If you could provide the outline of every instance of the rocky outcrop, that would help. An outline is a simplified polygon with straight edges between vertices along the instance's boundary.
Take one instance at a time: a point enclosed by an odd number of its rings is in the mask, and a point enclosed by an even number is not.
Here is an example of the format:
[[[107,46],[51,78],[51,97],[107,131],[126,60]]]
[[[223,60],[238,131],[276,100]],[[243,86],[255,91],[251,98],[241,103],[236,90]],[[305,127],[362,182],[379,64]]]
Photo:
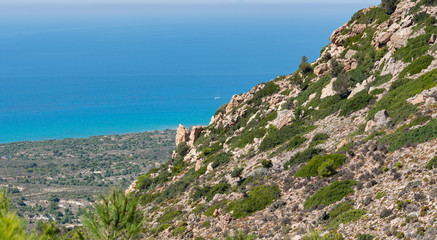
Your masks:
[[[177,131],[175,141],[177,146],[182,142],[186,142],[188,146],[193,147],[194,147],[194,144],[200,135],[203,129],[203,127],[201,126],[193,126],[190,133],[183,125],[182,127],[181,123],[177,129]]]
[[[201,126],[193,126],[191,130],[188,142],[188,144],[190,147],[194,147],[195,142],[196,142],[200,135],[203,129],[203,127]]]
[[[180,124],[177,129],[176,138],[175,137],[176,146],[177,146],[182,142],[187,142],[189,139],[189,132],[185,127]]]
[[[318,65],[314,68],[314,72],[316,75],[317,76],[322,76],[326,75],[330,71],[330,67],[328,63],[324,63],[319,65]]]
[[[242,96],[238,95],[234,95],[231,99],[229,103],[226,108],[226,114],[228,114],[232,112],[234,108],[241,104],[245,99]]]

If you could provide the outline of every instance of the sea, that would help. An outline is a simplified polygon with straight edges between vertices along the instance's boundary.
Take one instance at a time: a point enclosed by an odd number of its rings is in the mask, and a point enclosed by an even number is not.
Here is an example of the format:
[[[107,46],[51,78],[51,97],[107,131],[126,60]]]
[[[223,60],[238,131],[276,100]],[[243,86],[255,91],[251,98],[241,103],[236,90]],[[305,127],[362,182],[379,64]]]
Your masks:
[[[349,20],[354,12],[368,6],[369,2],[332,4],[321,3],[303,4],[246,4],[242,2],[237,4],[147,5],[78,5],[0,5],[0,143],[83,137],[155,130],[174,129],[180,124],[186,126],[207,125],[218,107],[229,101],[232,95],[248,91],[255,85],[295,71],[304,55],[312,61],[319,57],[321,49],[329,43],[329,37],[334,30]]]

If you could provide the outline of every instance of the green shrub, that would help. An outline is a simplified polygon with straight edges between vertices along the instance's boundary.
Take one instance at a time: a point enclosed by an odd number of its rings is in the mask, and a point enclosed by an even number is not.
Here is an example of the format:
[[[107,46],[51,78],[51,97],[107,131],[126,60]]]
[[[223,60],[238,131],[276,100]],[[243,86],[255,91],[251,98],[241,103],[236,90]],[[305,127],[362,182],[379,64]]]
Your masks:
[[[357,238],[357,240],[373,240],[375,237],[373,235],[367,234],[360,234]]]
[[[273,164],[271,160],[267,160],[266,159],[262,160],[262,165],[263,167],[268,169],[274,166],[273,165]]]
[[[429,161],[427,165],[427,169],[431,170],[432,169],[437,168],[437,156],[435,157]]]
[[[406,81],[405,83],[390,91],[376,103],[373,106],[370,110],[368,114],[367,119],[373,119],[377,112],[385,109],[388,113],[394,123],[396,124],[408,118],[411,114],[415,112],[416,107],[410,104],[405,100],[416,95],[424,90],[429,89],[436,86],[437,70],[433,70],[423,75],[416,79]]]
[[[211,165],[214,169],[226,164],[230,162],[231,160],[232,154],[230,153],[226,153],[222,152],[211,156],[207,158],[206,162],[212,162],[212,165]]]
[[[340,112],[341,117],[342,116],[347,116],[352,113],[362,109],[366,107],[371,101],[375,99],[375,97],[367,93],[367,90],[363,90],[347,101],[342,108]]]
[[[216,194],[223,194],[227,192],[231,187],[231,185],[225,182],[222,182],[217,184],[212,187],[210,186],[205,186],[202,188],[197,187],[195,190],[193,195],[191,196],[193,200],[197,200],[203,197],[206,197],[206,201],[208,202],[212,200]]]
[[[381,8],[385,10],[387,14],[392,14],[396,9],[396,7],[399,2],[399,0],[382,0],[381,4]]]
[[[166,211],[162,216],[158,217],[157,222],[162,223],[171,223],[173,220],[175,218],[181,215],[182,215],[183,212],[181,211]]]
[[[231,177],[235,178],[240,177],[241,177],[242,171],[243,173],[244,168],[242,168],[236,167],[231,173]]]
[[[385,136],[381,139],[379,141],[386,144],[389,144],[388,151],[394,151],[408,144],[422,143],[428,141],[430,141],[437,138],[437,119],[433,119],[424,126],[407,131],[397,131],[391,134]]]
[[[195,178],[195,176],[191,175],[184,177],[178,181],[168,186],[160,195],[157,199],[158,203],[166,200],[171,199],[177,196],[181,193],[185,191]]]
[[[182,157],[185,157],[188,152],[190,148],[187,144],[186,142],[180,142],[177,147],[176,149],[176,153]]]
[[[384,88],[379,88],[372,90],[370,93],[370,94],[375,96],[380,94],[386,91],[385,90]]]
[[[382,192],[378,192],[376,196],[376,199],[380,199],[384,197],[385,195],[386,197],[386,192],[384,191],[380,191]]]
[[[361,16],[357,15],[358,18],[356,19],[358,24],[370,24],[374,23],[379,24],[387,20],[390,16],[389,14],[388,16],[386,9],[385,9],[377,7],[376,8],[372,8],[369,12],[365,14],[361,14]],[[391,0],[387,0],[389,1]]]
[[[342,199],[349,194],[354,192],[352,187],[358,183],[356,181],[348,180],[343,181],[338,181],[334,182],[330,185],[322,188],[311,197],[304,202],[304,207],[307,209],[313,206],[322,204],[327,206],[338,201]]]
[[[270,129],[270,130],[269,134],[265,137],[261,143],[259,148],[260,152],[264,152],[284,143],[297,135],[302,134],[308,131],[313,129],[313,126],[309,126],[305,125],[304,121],[297,121],[292,124],[284,127],[278,130],[274,128]]]
[[[426,56],[422,56],[416,59],[406,67],[403,70],[399,75],[399,78],[403,78],[408,74],[413,75],[421,72],[422,70],[427,68],[431,63],[434,59],[434,57],[429,55],[424,55]]]
[[[381,85],[389,81],[393,78],[393,75],[391,74],[387,74],[382,76],[378,74],[375,74],[375,80],[368,86],[374,86],[376,87]]]
[[[329,220],[331,220],[331,221],[340,215],[348,211],[353,208],[353,203],[351,202],[344,202],[337,204],[329,213]]]
[[[240,230],[232,236],[227,236],[229,237],[224,238],[224,240],[254,240],[256,239],[256,235],[252,234],[247,234]]]
[[[318,155],[318,154],[323,151],[321,149],[313,148],[308,148],[303,151],[292,156],[289,161],[287,161],[284,165],[284,169],[286,170],[290,167],[303,163],[310,161],[314,156]]]
[[[252,99],[248,100],[247,104],[252,104],[252,103],[256,106],[260,105],[262,101],[262,98],[273,94],[279,92],[279,86],[277,85],[272,81],[270,81],[260,90],[255,93]]]
[[[179,226],[181,227],[176,227],[173,231],[173,236],[177,236],[182,234],[186,231],[187,227],[185,226]]]
[[[347,73],[340,73],[337,77],[337,78],[333,83],[333,90],[337,92],[342,98],[346,98],[350,93],[351,83],[351,79],[349,74]]]
[[[408,40],[408,41],[407,45],[398,49],[393,55],[397,60],[401,60],[405,62],[410,62],[419,57],[423,56],[428,50],[430,46],[428,42],[431,36],[431,33],[427,33],[416,37]]]
[[[295,177],[299,177],[318,176],[321,172],[324,177],[330,176],[336,173],[335,169],[343,165],[346,159],[345,155],[337,154],[332,154],[328,155],[322,155],[324,156],[319,155],[314,157],[310,160],[308,164],[304,165],[299,171],[295,173]]]
[[[330,136],[326,133],[317,133],[312,139],[311,143],[310,143],[309,147],[313,147],[320,144],[324,143],[329,137]]]
[[[338,233],[332,232],[326,234],[322,236],[320,234],[318,231],[313,231],[303,237],[304,240],[342,240],[344,239],[342,235]]]
[[[306,75],[312,73],[313,71],[313,67],[308,62],[308,58],[305,56],[303,56],[301,62],[300,66],[299,64],[299,69],[302,73]]]
[[[340,63],[334,59],[333,59],[330,61],[331,65],[331,73],[332,77],[337,77],[340,73],[344,71],[344,65],[341,63]]]
[[[230,202],[228,200],[224,200],[222,201],[221,201],[214,205],[210,207],[205,211],[204,215],[209,217],[213,216],[214,213],[216,209],[223,208]]]
[[[215,116],[221,113],[224,113],[222,114],[226,113],[227,103],[223,104],[222,106],[218,108],[214,115]]]
[[[235,201],[230,204],[229,209],[234,212],[232,214],[235,218],[239,218],[247,216],[257,211],[262,210],[266,207],[273,203],[274,201],[280,197],[280,191],[278,186],[269,186],[264,185],[260,186],[255,186],[249,193],[247,198]]]
[[[366,214],[366,211],[362,209],[351,209],[341,214],[331,221],[329,225],[327,225],[331,228],[336,229],[341,224],[345,224],[359,220],[362,216]]]

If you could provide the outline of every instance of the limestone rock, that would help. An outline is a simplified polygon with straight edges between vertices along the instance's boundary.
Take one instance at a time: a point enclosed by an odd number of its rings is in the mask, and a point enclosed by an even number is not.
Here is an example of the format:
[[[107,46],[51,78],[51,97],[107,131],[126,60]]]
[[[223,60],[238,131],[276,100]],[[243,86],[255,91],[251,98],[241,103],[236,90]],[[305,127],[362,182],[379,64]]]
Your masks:
[[[366,24],[355,24],[354,26],[353,24],[352,31],[355,34],[359,34],[365,31],[365,30],[367,26]]]
[[[419,94],[419,95],[412,99],[410,100],[409,98],[408,101],[409,103],[414,105],[417,104],[424,102],[425,100],[423,95]]]
[[[292,120],[294,116],[294,111],[292,110],[281,110],[283,111],[278,111],[277,116],[277,118],[270,123],[279,129],[289,124]]]
[[[202,161],[199,159],[197,159],[195,166],[195,171],[198,171],[202,166]]]
[[[337,151],[343,147],[350,142],[346,139],[342,139],[344,140],[336,147],[336,151]]]
[[[349,49],[345,55],[345,59],[351,59],[353,55],[354,56],[358,51],[351,49]]]
[[[333,78],[329,84],[323,89],[322,88],[321,96],[320,98],[322,99],[330,96],[334,96],[336,93],[333,88],[333,83],[336,79],[337,78]]]
[[[377,41],[378,47],[381,47],[387,44],[390,40],[393,34],[393,32],[384,32],[382,33],[378,36]]]
[[[395,49],[398,49],[406,45],[408,41],[409,36],[411,32],[411,29],[409,28],[403,28],[394,33],[390,38],[391,44]]]
[[[176,138],[175,137],[176,146],[177,146],[182,142],[187,142],[189,139],[189,133],[187,129],[180,124],[177,129]]]
[[[324,63],[322,64],[321,64],[315,67],[314,72],[317,76],[323,76],[327,74],[330,70],[330,68],[329,64],[325,63]]]
[[[389,121],[389,117],[387,112],[386,110],[382,110],[378,112],[375,115],[374,119],[376,123],[376,127],[381,127],[386,126]]]
[[[202,126],[193,126],[191,130],[191,132],[189,138],[188,144],[190,147],[194,147],[194,143],[196,142],[200,135],[203,130]]]
[[[429,40],[430,45],[431,44],[434,44],[435,43],[437,39],[437,35],[436,34],[432,34],[432,35]]]
[[[244,98],[243,97],[238,95],[234,95],[231,99],[229,103],[226,108],[226,114],[227,114],[231,113],[233,109],[239,105],[244,101]]]
[[[372,120],[369,120],[366,125],[365,130],[365,132],[370,132],[375,126],[376,128],[376,122]]]

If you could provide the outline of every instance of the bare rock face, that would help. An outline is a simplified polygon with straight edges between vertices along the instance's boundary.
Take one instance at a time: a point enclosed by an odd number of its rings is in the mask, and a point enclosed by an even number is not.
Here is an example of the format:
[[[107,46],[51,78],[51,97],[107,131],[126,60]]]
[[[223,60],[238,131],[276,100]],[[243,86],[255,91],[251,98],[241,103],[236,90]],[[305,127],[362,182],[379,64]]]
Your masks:
[[[226,108],[226,114],[228,114],[232,112],[232,110],[244,101],[244,98],[243,97],[238,95],[234,95],[231,99],[229,103]]]
[[[376,127],[382,127],[387,125],[389,121],[389,117],[387,112],[386,110],[382,110],[378,112],[375,115],[374,119],[376,123]]]
[[[292,110],[281,110],[283,111],[278,111],[278,114],[276,119],[272,121],[272,125],[273,125],[279,129],[291,123],[291,122],[294,117],[294,111]]]
[[[398,49],[406,45],[408,41],[408,39],[411,33],[411,29],[409,28],[403,28],[393,34],[390,39],[392,46],[396,49]]]
[[[365,132],[369,132],[374,128],[376,127],[376,122],[372,120],[369,120],[366,125],[365,130]]]
[[[329,84],[323,89],[322,88],[321,96],[320,98],[322,99],[330,96],[334,96],[336,93],[334,89],[333,88],[333,83],[336,79],[337,78],[333,78]]]
[[[355,34],[359,34],[365,31],[365,30],[367,26],[366,24],[355,24],[352,28],[352,32]]]
[[[176,138],[175,137],[176,146],[177,146],[182,142],[187,142],[189,139],[189,133],[187,129],[180,124],[177,129]]]
[[[193,126],[190,134],[188,144],[190,147],[194,147],[194,143],[196,142],[200,135],[203,129],[202,126]]]
[[[325,76],[330,70],[330,68],[329,64],[325,63],[321,64],[315,67],[314,72],[316,75],[320,77],[321,76]]]

